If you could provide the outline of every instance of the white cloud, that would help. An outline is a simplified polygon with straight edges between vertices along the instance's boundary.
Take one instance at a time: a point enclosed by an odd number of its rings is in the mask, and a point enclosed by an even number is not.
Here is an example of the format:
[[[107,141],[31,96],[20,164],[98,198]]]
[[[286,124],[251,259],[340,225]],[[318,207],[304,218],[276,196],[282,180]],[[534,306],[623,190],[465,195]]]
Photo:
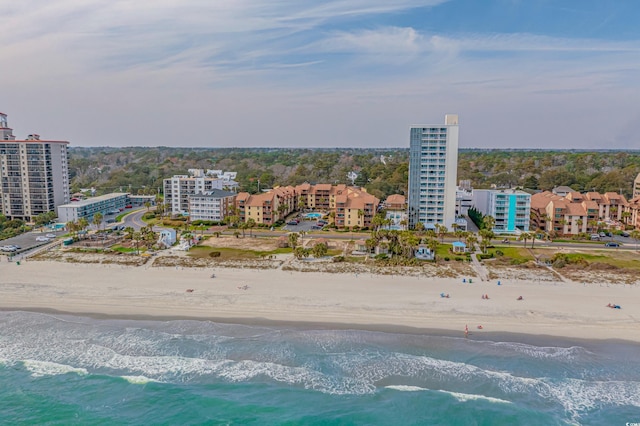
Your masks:
[[[48,136],[70,139],[76,145],[163,145],[286,146],[406,146],[406,126],[411,122],[440,121],[444,112],[459,112],[466,127],[463,146],[514,146],[514,141],[493,131],[499,123],[518,133],[517,127],[538,129],[539,117],[554,123],[553,132],[569,139],[568,122],[583,146],[605,137],[593,122],[604,120],[623,125],[632,121],[640,94],[637,71],[639,43],[556,38],[532,34],[504,34],[432,33],[409,26],[384,25],[383,15],[436,5],[443,1],[395,0],[272,1],[226,0],[158,0],[151,2],[124,0],[51,0],[23,0],[8,3],[0,33],[0,74],[3,80],[0,109],[8,114],[18,133],[36,132]],[[518,142],[530,146],[541,146],[535,130]],[[260,128],[258,135],[245,136],[242,128]]]

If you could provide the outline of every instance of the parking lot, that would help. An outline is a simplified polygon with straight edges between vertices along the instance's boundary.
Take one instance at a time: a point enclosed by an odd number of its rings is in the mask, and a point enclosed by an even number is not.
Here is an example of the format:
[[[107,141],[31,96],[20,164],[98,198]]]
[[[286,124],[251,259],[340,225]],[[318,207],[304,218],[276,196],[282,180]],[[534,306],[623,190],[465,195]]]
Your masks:
[[[298,217],[299,223],[296,225],[289,224],[292,219],[289,219],[283,229],[284,230],[292,232],[298,232],[305,231],[303,232],[313,231],[317,231],[323,229],[320,227],[318,227],[318,220],[314,219],[313,220],[309,219],[302,220]]]
[[[8,252],[0,251],[0,254],[8,255],[9,256],[19,254],[52,241],[54,239],[49,239],[49,241],[37,241],[36,237],[44,237],[48,234],[54,235],[58,237],[67,233],[63,230],[55,231],[48,230],[44,232],[37,232],[35,231],[26,233],[7,239],[0,241],[0,247],[3,246],[15,245],[20,247],[20,249],[13,252]]]

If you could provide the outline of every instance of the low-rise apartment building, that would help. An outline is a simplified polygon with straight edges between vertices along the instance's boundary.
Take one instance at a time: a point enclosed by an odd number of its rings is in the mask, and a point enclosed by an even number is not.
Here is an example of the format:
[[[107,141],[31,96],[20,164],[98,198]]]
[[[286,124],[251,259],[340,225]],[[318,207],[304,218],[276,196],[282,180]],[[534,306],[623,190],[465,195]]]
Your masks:
[[[58,206],[57,212],[59,222],[66,223],[76,221],[83,218],[91,222],[96,213],[100,213],[104,217],[111,215],[116,215],[126,207],[130,202],[128,193],[112,193],[96,197],[88,198],[87,199]]]
[[[261,224],[271,226],[280,220],[284,220],[286,216],[295,210],[297,201],[295,188],[290,185],[285,187],[277,187],[260,194],[251,194],[244,192],[238,193],[236,200],[236,210],[241,222],[246,222],[252,219],[257,224]]]
[[[611,226],[622,226],[620,222],[623,217],[623,213],[629,204],[623,195],[611,192],[603,194],[596,192],[588,192],[584,194],[574,191],[562,196],[547,191],[535,194],[531,198],[531,228],[537,230],[564,235],[573,235],[581,233],[594,233],[604,225]]]
[[[237,194],[233,192],[217,189],[214,190],[189,196],[189,204],[188,208],[191,221],[201,220],[208,221],[221,221],[232,213],[235,203]]]

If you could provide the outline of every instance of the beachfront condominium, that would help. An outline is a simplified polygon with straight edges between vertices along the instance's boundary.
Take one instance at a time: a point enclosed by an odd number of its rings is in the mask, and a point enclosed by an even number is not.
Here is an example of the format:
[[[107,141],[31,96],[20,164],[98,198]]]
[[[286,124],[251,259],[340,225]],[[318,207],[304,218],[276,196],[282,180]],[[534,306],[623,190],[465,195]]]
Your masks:
[[[511,189],[499,190],[473,189],[472,194],[473,205],[482,215],[491,216],[496,220],[492,231],[496,233],[513,233],[528,232],[530,223],[531,195],[525,191]]]
[[[451,229],[456,220],[456,190],[458,147],[458,136],[459,132],[457,115],[447,114],[445,118],[445,124],[428,124],[411,126],[410,133],[410,150],[408,196],[408,215],[410,228],[414,228],[418,223],[422,223],[428,228],[439,224]]]
[[[239,185],[233,180],[235,177],[235,172],[220,173],[216,170],[188,169],[189,175],[176,175],[163,181],[164,197],[165,202],[172,215],[187,215],[189,211],[189,197],[194,195],[203,194],[217,189],[222,190],[236,191]]]
[[[29,135],[26,140],[17,140],[8,126],[7,115],[0,112],[0,213],[10,219],[18,219],[26,221],[33,221],[39,214],[56,211],[56,207],[69,202],[69,182],[67,141],[41,140],[39,135],[35,134]]]

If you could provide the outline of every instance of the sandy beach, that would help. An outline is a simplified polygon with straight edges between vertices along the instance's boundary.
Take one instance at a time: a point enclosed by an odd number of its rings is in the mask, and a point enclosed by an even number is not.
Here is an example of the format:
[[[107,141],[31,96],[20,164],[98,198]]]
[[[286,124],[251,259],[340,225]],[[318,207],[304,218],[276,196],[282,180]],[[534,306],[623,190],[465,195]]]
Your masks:
[[[21,264],[0,262],[0,308],[6,310],[49,310],[88,315],[171,317],[249,322],[280,321],[299,324],[310,323],[332,324],[361,329],[382,330],[394,328],[438,329],[462,336],[467,325],[473,339],[485,333],[501,332],[589,339],[619,339],[640,342],[640,288],[634,285],[595,283],[575,283],[528,280],[508,280],[470,283],[454,278],[300,272],[256,269],[156,267],[66,263],[51,261],[28,261]],[[620,304],[622,309],[607,308],[608,303]],[[450,294],[449,298],[440,297],[442,292]]]

